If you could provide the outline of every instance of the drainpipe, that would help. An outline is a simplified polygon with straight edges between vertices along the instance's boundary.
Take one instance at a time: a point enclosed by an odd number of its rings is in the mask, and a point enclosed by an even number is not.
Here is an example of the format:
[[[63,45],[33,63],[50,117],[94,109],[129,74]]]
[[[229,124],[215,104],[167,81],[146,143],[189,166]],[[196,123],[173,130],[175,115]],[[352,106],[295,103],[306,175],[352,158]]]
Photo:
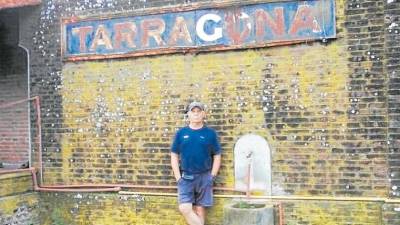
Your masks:
[[[40,167],[39,176],[40,174],[40,184],[43,184],[43,172],[42,153],[42,142],[41,123],[41,111],[40,100],[39,96],[34,96],[35,104],[37,111],[37,129],[38,129],[37,133],[37,137],[39,154],[39,158],[38,162]]]
[[[31,98],[30,87],[30,73],[31,75],[30,66],[30,54],[29,49],[20,43],[17,45],[26,52],[27,64],[27,68],[26,68],[28,79],[28,99],[30,100],[34,100],[34,103],[37,109],[37,117],[38,131],[37,140],[39,144],[38,149],[39,147],[39,159],[40,169],[39,173],[40,177],[40,183],[43,183],[43,173],[42,158],[42,154],[41,150],[42,146],[41,133],[41,128],[40,101],[39,96],[35,96],[34,98]],[[29,167],[31,167],[33,162],[32,158],[31,135],[31,117],[30,113],[31,111],[30,102],[28,102],[28,127],[29,131],[28,132],[29,154]]]
[[[30,114],[31,110],[30,103],[28,100],[28,140],[29,146],[28,148],[29,152],[28,158],[29,168],[32,164],[32,156],[31,137],[31,121]],[[29,100],[30,98],[30,58],[29,49],[21,44],[20,42],[18,45],[18,46],[23,49],[26,53],[27,62],[27,66],[26,70],[27,74],[27,82],[28,91],[27,95]]]

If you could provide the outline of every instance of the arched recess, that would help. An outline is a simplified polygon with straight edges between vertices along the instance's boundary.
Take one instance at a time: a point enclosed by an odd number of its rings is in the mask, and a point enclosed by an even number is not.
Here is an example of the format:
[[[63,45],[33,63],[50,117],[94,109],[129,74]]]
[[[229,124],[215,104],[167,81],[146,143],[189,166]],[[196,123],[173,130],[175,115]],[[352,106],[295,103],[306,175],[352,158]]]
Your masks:
[[[250,190],[262,191],[267,195],[271,195],[271,184],[272,180],[271,176],[271,150],[269,146],[267,141],[262,137],[258,135],[252,134],[247,134],[239,138],[235,145],[234,152],[235,176],[235,190],[246,191],[247,189],[248,177],[250,174],[250,186],[249,184]]]

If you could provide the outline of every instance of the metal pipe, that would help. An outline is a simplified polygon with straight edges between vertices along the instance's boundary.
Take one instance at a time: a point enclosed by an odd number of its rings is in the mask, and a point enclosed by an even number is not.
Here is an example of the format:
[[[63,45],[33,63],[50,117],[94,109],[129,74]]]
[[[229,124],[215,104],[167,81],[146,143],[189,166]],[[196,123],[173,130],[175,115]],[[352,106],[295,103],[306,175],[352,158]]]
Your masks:
[[[98,188],[87,188],[83,189],[69,188],[62,188],[64,189],[56,188],[46,188],[39,186],[37,182],[36,170],[34,167],[30,167],[32,168],[27,169],[31,171],[33,184],[33,188],[35,191],[52,192],[116,192],[121,190],[121,188],[119,187]]]
[[[392,203],[399,204],[400,203],[400,199],[385,199],[385,203]]]
[[[29,101],[28,104],[28,141],[29,145],[28,150],[29,150],[28,157],[29,168],[32,164],[32,155],[31,136],[31,114],[30,116],[31,109]],[[27,59],[26,72],[27,70],[27,88],[28,86],[27,95],[29,100],[30,98],[30,54],[29,49],[20,43],[19,42],[18,46],[23,49],[26,53]],[[19,39],[20,40],[21,40],[20,36]]]
[[[175,193],[170,193],[152,192],[141,192],[123,191],[119,191],[118,193],[122,195],[142,195],[159,196],[176,196],[179,194]],[[231,198],[231,196],[229,195],[215,194],[214,197],[223,198]],[[241,197],[246,197],[243,195],[241,195]],[[236,194],[235,196],[237,196]]]
[[[283,200],[313,200],[334,201],[359,201],[376,202],[380,202],[388,200],[387,198],[373,197],[339,197],[319,196],[252,196],[252,198],[259,199]],[[398,201],[400,204],[400,200],[392,200],[394,201]]]
[[[247,170],[246,185],[246,197],[249,198],[250,198],[250,184],[251,168],[251,164],[249,161]]]
[[[34,189],[36,190],[34,191],[49,192],[68,192],[72,193],[81,192],[89,193],[96,192],[117,192],[121,190],[121,189],[117,187],[109,188],[94,188],[76,189],[67,189],[49,188],[38,187]]]
[[[375,198],[361,197],[322,197],[324,196],[318,197],[296,196],[252,196],[249,198],[254,199],[276,200],[299,201],[303,200],[326,201],[352,201],[375,202],[396,203],[400,203],[400,199]],[[139,192],[123,191],[118,192],[121,194],[127,194],[148,195],[152,195],[161,196],[165,194],[166,195],[171,195],[172,193],[150,192]],[[228,198],[246,198],[246,195],[234,195],[220,194],[216,194],[215,197]]]
[[[35,102],[38,101],[39,97],[37,96],[33,97],[31,97],[24,99],[22,99],[15,101],[3,104],[0,105],[0,109],[7,108],[14,105],[20,104],[24,102],[28,102],[28,136],[29,142],[28,149],[28,159],[29,163],[28,165],[29,167],[32,166],[32,157],[31,138],[31,128],[30,105],[29,101],[34,100]],[[41,126],[39,123],[39,130],[41,130]],[[10,169],[9,171],[11,171]],[[39,106],[40,108],[40,105]]]
[[[34,179],[36,183],[35,185],[40,188],[47,189],[45,190],[55,189],[60,190],[60,191],[68,189],[75,190],[83,190],[80,188],[95,188],[93,187],[100,188],[98,187],[105,188],[128,188],[149,189],[166,189],[175,190],[178,188],[175,186],[169,186],[149,185],[145,185],[123,184],[84,184],[62,185],[38,185],[36,179],[36,174],[32,172],[33,179]],[[234,190],[234,188],[224,187],[214,187],[214,190],[224,191],[228,191],[241,192],[241,191]],[[33,168],[27,169],[28,170],[35,170],[35,168],[31,167]]]
[[[140,192],[124,191],[119,191],[118,194],[123,195],[142,195],[159,196],[177,196],[177,193],[164,193],[148,192]],[[217,197],[216,195],[213,196]]]
[[[116,187],[114,188],[101,188],[83,189],[65,189],[61,190],[59,189],[43,188],[39,188],[35,189],[38,191],[45,192],[68,192],[72,193],[83,192],[87,193],[100,192],[116,192],[120,191],[120,188]]]
[[[22,103],[30,100],[33,100],[37,97],[32,97],[34,98],[28,98],[15,101],[8,103],[2,104],[0,105],[0,109],[8,108],[8,107]]]
[[[40,178],[40,184],[43,184],[43,174],[42,155],[42,142],[41,135],[42,137],[41,128],[41,115],[40,100],[39,96],[35,96],[34,98],[35,100],[35,104],[37,111],[37,127],[38,129],[36,138],[38,142],[39,157],[38,158],[40,168],[39,172]]]
[[[32,167],[28,169],[8,170],[0,171],[0,174],[18,173],[22,172],[31,171],[32,175],[33,182],[34,188],[42,191],[51,190],[58,190],[60,193],[69,189],[78,192],[86,189],[80,189],[80,187],[91,187],[90,189],[97,191],[100,188],[93,188],[96,187],[100,187],[105,189],[109,191],[114,191],[123,187],[128,188],[132,188],[155,189],[152,187],[162,187],[160,186],[156,186],[121,184],[117,185],[113,184],[93,184],[73,185],[69,185],[39,186],[37,182],[36,173],[36,169]],[[250,196],[251,199],[281,200],[296,201],[300,200],[331,201],[350,201],[373,202],[379,202],[399,204],[400,203],[400,199],[392,199],[375,197],[338,197],[316,196],[315,197],[309,196]],[[176,193],[148,192],[141,192],[119,191],[120,194],[130,194],[153,195],[176,196]],[[236,195],[216,194],[215,197],[234,198],[246,198],[246,195]],[[176,189],[176,186],[165,186],[161,189]],[[230,188],[219,188],[222,189],[232,189]]]
[[[283,211],[282,202],[280,202],[278,203],[279,215],[279,225],[283,225],[284,223],[284,219],[283,221],[284,216],[283,215]]]
[[[258,199],[281,200],[308,200],[331,201],[352,201],[375,202],[396,203],[400,203],[400,200],[376,197],[339,197],[317,196],[271,196],[262,195],[258,196],[250,196],[250,199]],[[106,187],[110,188],[114,187],[123,188],[131,188],[154,189],[176,189],[176,186],[166,186],[144,185],[122,184],[82,184],[78,185],[45,185],[41,187],[43,188],[64,190],[62,189],[69,189],[73,188],[77,190],[82,187],[84,188],[89,187]],[[247,195],[214,195],[217,196],[229,198],[245,198]],[[228,187],[215,187],[214,190],[227,190],[231,191],[241,192]],[[156,193],[146,192],[119,192],[122,193],[139,193],[153,195]],[[172,193],[164,193],[158,192],[155,194],[162,195],[168,195]],[[35,178],[36,174],[32,173]]]
[[[57,188],[61,189],[72,188],[78,188],[99,187],[113,187],[128,188],[149,189],[164,189],[175,190],[178,188],[175,186],[169,186],[149,185],[145,185],[125,184],[74,184],[70,185],[41,185],[41,187],[46,188]],[[225,187],[215,187],[212,189],[220,191],[228,191],[241,192],[243,191],[238,191],[233,188]]]

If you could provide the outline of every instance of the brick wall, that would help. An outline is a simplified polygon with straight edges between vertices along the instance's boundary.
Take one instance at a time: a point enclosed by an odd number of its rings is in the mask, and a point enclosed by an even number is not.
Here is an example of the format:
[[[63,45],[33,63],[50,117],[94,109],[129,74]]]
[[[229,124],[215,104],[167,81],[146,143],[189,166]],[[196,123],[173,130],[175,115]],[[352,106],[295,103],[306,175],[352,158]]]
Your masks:
[[[38,211],[39,199],[38,194],[32,192],[32,179],[30,171],[25,173],[11,174],[0,174],[0,225],[16,224],[33,225],[39,224],[39,209]]]
[[[382,214],[383,220],[383,224],[399,224],[400,222],[400,205],[398,204],[387,204],[383,205],[383,216]]]
[[[62,201],[54,201],[55,197],[54,193],[43,193],[41,196],[42,202],[40,206],[41,212],[41,225],[46,225],[55,223],[64,224],[100,224],[104,225],[121,224],[166,224],[179,224],[184,225],[185,223],[183,219],[179,214],[176,208],[176,198],[167,196],[125,195],[120,196],[113,194],[105,194],[99,193],[87,194],[83,193],[67,194],[57,194],[57,199]],[[114,210],[109,210],[111,206]]]
[[[29,149],[29,141],[28,134],[29,136],[28,123],[28,102],[24,102],[7,107],[0,108],[1,117],[0,118],[0,162],[12,165],[19,165],[27,161],[28,161]],[[22,74],[12,74],[4,75],[0,75],[0,105],[4,105],[17,100],[25,99],[27,96],[27,78]]]
[[[110,225],[135,224],[158,225],[184,225],[186,224],[177,211],[176,197],[172,196],[155,196],[143,194],[125,195],[118,196],[113,194],[87,194],[83,193],[69,194],[63,194],[43,193],[41,196],[42,202],[40,206],[42,215],[41,220],[41,225],[46,225],[54,223],[67,224],[95,224]],[[289,201],[283,203],[284,224],[288,225],[309,224],[314,224],[318,225],[327,224],[337,225],[341,224],[368,225],[373,225],[380,224],[381,218],[381,203],[341,202],[330,201],[328,202],[310,201]],[[208,215],[206,224],[219,225],[223,224],[223,205],[231,201],[230,198],[216,197],[216,204],[212,209],[207,211]],[[279,217],[275,218],[275,224],[279,224]],[[108,210],[111,206],[115,209],[112,211]],[[276,215],[279,210],[275,207]],[[399,217],[392,214],[391,217]],[[395,223],[384,223],[387,224],[397,224]],[[277,202],[272,202],[272,204],[277,204]]]
[[[351,224],[355,225],[380,224],[381,220],[380,214],[381,208],[381,203],[349,202],[328,202],[308,201],[304,202],[300,201],[300,202],[286,202],[282,205],[285,209],[285,224],[291,225],[302,224],[316,224],[320,225],[325,224]]]
[[[396,187],[400,186],[400,168],[399,161],[400,157],[399,150],[399,131],[400,113],[399,109],[400,104],[399,100],[400,76],[400,65],[399,61],[400,57],[400,13],[400,2],[394,1],[386,5],[385,14],[387,19],[385,22],[385,44],[387,48],[385,52],[387,74],[388,80],[388,108],[389,122],[388,127],[389,163],[389,176],[391,180],[391,189],[390,196],[400,196],[400,189]]]
[[[396,56],[398,33],[388,27],[398,20],[398,1],[336,0],[337,39],[333,40],[270,48],[182,55],[178,54],[148,57],[80,62],[62,62],[60,58],[60,17],[113,14],[134,10],[187,3],[183,1],[65,1],[46,0],[36,11],[26,11],[33,17],[22,18],[23,43],[31,48],[32,67],[31,82],[32,95],[40,95],[42,102],[44,180],[46,184],[113,183],[127,183],[157,185],[175,185],[169,166],[169,147],[172,136],[176,129],[185,124],[184,106],[193,99],[204,101],[208,107],[208,124],[219,132],[224,151],[219,186],[233,187],[233,145],[241,135],[249,133],[259,134],[267,139],[272,149],[273,195],[351,196],[356,197],[397,197],[397,185],[397,115]],[[365,224],[379,222],[380,208],[374,203],[305,203],[285,204],[287,224],[317,224],[338,221],[342,224]],[[391,216],[396,212],[392,207],[383,208],[386,224],[397,224]],[[83,213],[92,221],[96,220],[97,208],[93,206]],[[63,207],[51,207],[56,215],[49,222],[63,217]],[[361,214],[352,219],[352,214],[336,219],[351,207]],[[115,213],[110,203],[100,207],[108,215]],[[159,203],[167,212],[175,200],[170,199],[171,203]],[[313,217],[301,217],[305,214],[320,214],[320,221]],[[363,218],[365,211],[371,216],[368,222]],[[313,204],[312,210],[303,206]],[[133,209],[124,209],[131,214]],[[215,210],[222,211],[219,205]]]
[[[18,38],[19,34],[18,25],[18,12],[15,10],[5,10],[0,12],[0,115],[0,162],[12,165],[18,165],[28,161],[29,150],[28,113],[28,102],[26,102],[8,107],[4,107],[4,105],[15,101],[27,98],[28,88],[28,81],[26,73],[26,60],[21,49],[18,46]]]
[[[400,160],[399,137],[400,113],[399,108],[400,104],[399,100],[400,76],[400,65],[399,61],[400,57],[400,1],[387,1],[385,8],[385,48],[385,58],[386,60],[385,67],[388,80],[387,82],[388,116],[388,147],[389,157],[388,155],[389,172],[388,176],[391,182],[389,196],[398,198],[400,195],[400,191],[399,187],[400,183],[400,169],[399,158]],[[400,223],[400,208],[399,204],[387,204],[383,206],[384,212],[383,217],[386,224],[396,224]]]

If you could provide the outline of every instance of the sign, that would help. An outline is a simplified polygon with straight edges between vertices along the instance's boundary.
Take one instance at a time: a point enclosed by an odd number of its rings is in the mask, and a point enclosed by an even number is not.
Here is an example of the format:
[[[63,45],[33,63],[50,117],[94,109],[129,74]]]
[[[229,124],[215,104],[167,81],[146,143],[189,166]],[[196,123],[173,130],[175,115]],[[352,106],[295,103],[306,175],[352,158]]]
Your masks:
[[[126,17],[82,20],[71,19],[63,21],[63,54],[66,59],[73,60],[107,58],[148,55],[176,52],[218,50],[259,47],[295,43],[302,41],[333,38],[336,36],[335,27],[335,13],[334,0],[314,0],[312,1],[291,1],[267,3],[211,9],[195,9],[184,11]]]

